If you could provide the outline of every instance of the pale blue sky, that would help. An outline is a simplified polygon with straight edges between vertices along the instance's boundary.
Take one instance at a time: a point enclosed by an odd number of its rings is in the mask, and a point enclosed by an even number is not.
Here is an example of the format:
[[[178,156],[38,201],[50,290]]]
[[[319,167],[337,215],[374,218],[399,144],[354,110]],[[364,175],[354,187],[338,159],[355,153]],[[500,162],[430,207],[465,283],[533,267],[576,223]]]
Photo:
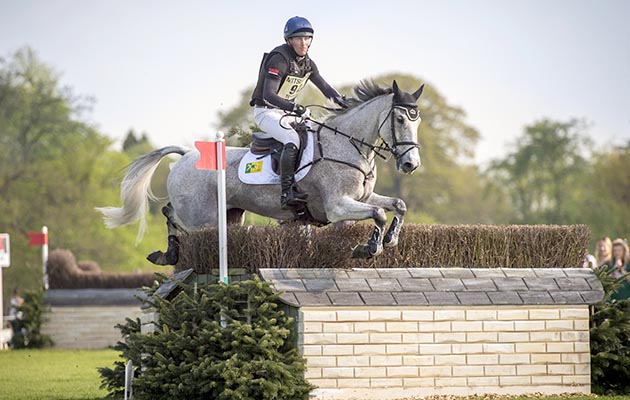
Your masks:
[[[0,55],[6,56],[25,44],[35,49],[41,58],[62,74],[62,83],[73,87],[76,93],[93,96],[97,102],[88,117],[104,133],[120,141],[130,127],[148,133],[152,142],[159,146],[174,144],[191,147],[194,140],[207,137],[214,129],[217,112],[234,106],[242,89],[254,84],[262,53],[282,43],[282,29],[286,19],[297,14],[309,18],[317,33],[310,52],[327,81],[337,86],[393,71],[417,75],[442,93],[451,104],[462,107],[468,114],[466,121],[477,128],[483,137],[476,149],[478,162],[502,155],[526,125],[543,117],[564,120],[575,116],[594,123],[590,131],[599,146],[627,143],[630,133],[630,1],[592,0],[471,1],[450,0],[436,1],[262,1],[70,1],[66,0],[18,1],[0,0]]]

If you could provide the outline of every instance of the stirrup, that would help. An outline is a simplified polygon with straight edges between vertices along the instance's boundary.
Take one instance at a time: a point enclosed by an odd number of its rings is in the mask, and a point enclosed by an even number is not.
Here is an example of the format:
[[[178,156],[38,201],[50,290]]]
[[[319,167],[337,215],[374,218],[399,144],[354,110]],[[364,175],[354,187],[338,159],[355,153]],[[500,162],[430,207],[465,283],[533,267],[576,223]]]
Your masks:
[[[286,193],[282,193],[280,198],[281,208],[286,210],[294,207],[298,205],[307,203],[306,199],[308,198],[308,194],[298,192],[293,186],[290,191],[291,192]]]

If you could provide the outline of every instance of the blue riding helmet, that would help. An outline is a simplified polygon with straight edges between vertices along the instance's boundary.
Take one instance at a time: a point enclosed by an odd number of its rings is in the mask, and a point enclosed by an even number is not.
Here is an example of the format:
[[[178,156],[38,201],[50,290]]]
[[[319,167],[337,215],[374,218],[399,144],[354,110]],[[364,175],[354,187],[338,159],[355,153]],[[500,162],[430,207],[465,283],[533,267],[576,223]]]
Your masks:
[[[284,29],[284,36],[285,40],[292,37],[301,36],[306,36],[313,37],[314,30],[310,22],[305,18],[296,16],[289,19],[286,23]]]

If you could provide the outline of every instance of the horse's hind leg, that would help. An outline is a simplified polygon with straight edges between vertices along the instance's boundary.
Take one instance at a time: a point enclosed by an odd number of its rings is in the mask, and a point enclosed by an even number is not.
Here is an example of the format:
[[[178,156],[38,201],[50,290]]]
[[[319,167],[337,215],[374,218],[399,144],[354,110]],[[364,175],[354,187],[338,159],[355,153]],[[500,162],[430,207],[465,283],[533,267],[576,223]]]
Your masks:
[[[386,247],[393,247],[398,244],[399,234],[404,221],[404,217],[407,210],[405,202],[398,198],[383,196],[372,192],[366,203],[381,207],[387,211],[393,211],[394,215],[393,219],[383,239],[383,245]]]
[[[230,225],[234,224],[239,225],[243,225],[244,221],[244,215],[245,211],[243,209],[237,208],[232,208],[227,210],[227,224]]]
[[[167,218],[168,238],[168,246],[166,252],[159,251],[155,251],[148,255],[147,259],[151,262],[157,265],[174,265],[177,263],[179,256],[179,246],[180,248],[179,240],[177,236],[178,233],[186,233],[186,230],[177,221],[175,217],[174,210],[170,202],[162,208],[162,214]]]

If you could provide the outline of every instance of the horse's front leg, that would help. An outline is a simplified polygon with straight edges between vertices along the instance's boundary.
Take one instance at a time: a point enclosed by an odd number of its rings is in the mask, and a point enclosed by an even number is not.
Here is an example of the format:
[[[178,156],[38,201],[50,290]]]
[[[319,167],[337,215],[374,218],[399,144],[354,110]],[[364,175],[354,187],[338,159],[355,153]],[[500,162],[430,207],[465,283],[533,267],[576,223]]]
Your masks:
[[[381,253],[383,249],[383,232],[387,221],[387,217],[384,209],[378,206],[357,201],[348,197],[344,197],[331,203],[333,204],[327,212],[328,221],[335,222],[350,220],[362,220],[372,218],[375,224],[373,232],[366,244],[357,246],[353,251],[352,258],[370,258]]]
[[[405,202],[402,199],[384,196],[372,192],[366,203],[380,207],[388,211],[394,212],[394,217],[383,239],[383,245],[386,247],[393,247],[397,245],[401,228],[403,224],[405,215],[407,210]]]

